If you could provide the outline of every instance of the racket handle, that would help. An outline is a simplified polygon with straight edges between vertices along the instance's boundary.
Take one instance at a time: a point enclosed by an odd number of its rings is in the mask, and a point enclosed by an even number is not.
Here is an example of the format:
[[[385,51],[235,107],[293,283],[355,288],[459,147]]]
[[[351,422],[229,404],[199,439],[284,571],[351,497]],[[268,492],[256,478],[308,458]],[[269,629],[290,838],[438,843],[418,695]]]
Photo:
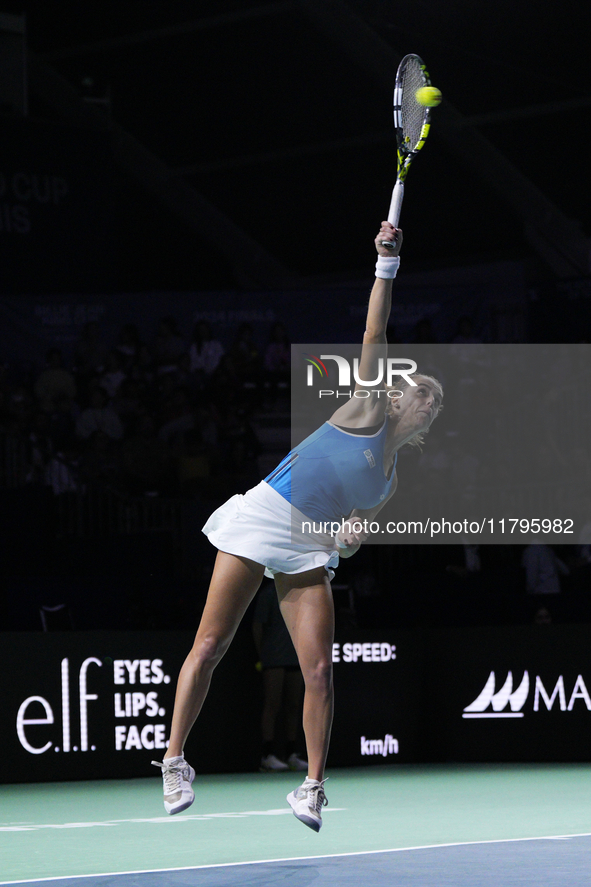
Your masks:
[[[394,227],[398,227],[404,193],[404,184],[399,180],[397,180],[392,193],[392,197],[388,216],[388,220]],[[389,249],[394,249],[394,244],[388,241],[382,241],[381,245]]]

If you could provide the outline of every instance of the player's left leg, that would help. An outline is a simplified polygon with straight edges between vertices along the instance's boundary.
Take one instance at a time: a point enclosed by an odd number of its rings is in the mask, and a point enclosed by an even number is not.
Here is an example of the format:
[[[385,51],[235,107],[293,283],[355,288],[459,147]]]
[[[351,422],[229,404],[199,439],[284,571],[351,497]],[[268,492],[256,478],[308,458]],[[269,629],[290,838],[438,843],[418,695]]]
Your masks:
[[[324,567],[297,574],[278,574],[275,579],[281,611],[295,647],[304,679],[305,686],[303,720],[308,756],[308,777],[302,786],[287,796],[296,816],[308,826],[318,831],[322,825],[321,808],[325,800],[323,785],[325,764],[329,745],[333,711],[332,650],[334,635],[334,609],[330,583]]]
[[[205,606],[193,646],[182,667],[178,678],[169,744],[162,762],[151,762],[162,769],[165,809],[171,815],[181,812],[193,803],[194,793],[191,785],[196,772],[184,759],[184,744],[206,698],[213,672],[227,650],[242,618],[260,585],[265,567],[249,559],[218,551]]]

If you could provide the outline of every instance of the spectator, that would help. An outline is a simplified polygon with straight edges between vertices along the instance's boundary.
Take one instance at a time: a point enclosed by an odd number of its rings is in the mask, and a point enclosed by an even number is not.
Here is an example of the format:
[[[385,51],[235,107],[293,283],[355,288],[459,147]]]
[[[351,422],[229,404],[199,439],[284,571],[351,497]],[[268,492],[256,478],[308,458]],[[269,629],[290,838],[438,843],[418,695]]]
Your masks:
[[[9,433],[16,434],[24,434],[28,429],[32,420],[34,405],[34,400],[30,392],[26,386],[21,385],[14,388],[9,397],[6,408],[5,424],[5,428]]]
[[[124,481],[127,491],[133,495],[142,495],[146,493],[166,494],[170,492],[172,479],[172,462],[168,448],[165,443],[157,439],[154,423],[150,416],[144,415],[138,421],[135,433],[131,438],[123,442],[121,452],[122,466],[124,474]]]
[[[177,474],[181,492],[185,495],[198,496],[207,492],[210,486],[209,482],[210,474],[210,459],[199,428],[196,427],[177,437],[177,450],[176,454]]]
[[[252,326],[248,323],[244,323],[240,325],[233,343],[231,353],[237,377],[240,384],[244,385],[245,383],[258,384],[260,375],[261,363],[261,359],[259,350],[254,340]]]
[[[145,386],[151,383],[155,377],[154,364],[151,352],[146,344],[142,343],[139,347],[133,364],[130,373],[130,377],[137,381],[140,385]]]
[[[461,547],[462,557],[462,564],[452,563],[446,565],[447,572],[462,578],[473,578],[477,577],[481,570],[480,546],[477,544],[471,544],[464,540]]]
[[[285,374],[290,372],[291,364],[291,355],[290,342],[285,328],[282,323],[278,322],[272,327],[268,344],[265,351],[264,362],[265,368],[269,373],[276,374]]]
[[[542,625],[545,624],[551,624],[552,622],[551,614],[546,607],[541,607],[534,613],[534,624]]]
[[[455,335],[452,339],[452,343],[461,344],[474,344],[481,343],[482,339],[474,334],[472,320],[469,316],[465,315],[459,318]]]
[[[174,393],[177,389],[177,385],[175,376],[169,372],[159,377],[152,391],[152,405],[150,411],[154,418],[156,427],[160,427],[170,419],[175,417],[174,409],[171,405]]]
[[[170,439],[194,428],[195,423],[193,410],[186,391],[183,387],[178,387],[172,392],[163,412],[163,422],[159,430],[158,435],[159,439],[168,442]]]
[[[71,450],[75,444],[75,412],[78,408],[68,397],[64,396],[57,400],[54,411],[50,415],[50,421],[49,432],[53,446],[56,451]]]
[[[158,374],[175,373],[178,369],[179,363],[186,350],[185,345],[178,329],[176,320],[170,316],[160,320],[153,346],[154,358]]]
[[[250,483],[257,483],[260,479],[257,460],[262,448],[253,427],[245,410],[241,408],[233,408],[225,413],[223,420],[223,431],[221,437],[220,454],[223,460],[223,469],[231,474],[240,486],[246,486]]]
[[[269,341],[265,351],[264,360],[264,366],[268,384],[271,389],[272,395],[276,395],[280,389],[287,390],[290,384],[291,362],[291,351],[289,339],[284,324],[277,322],[272,328]]]
[[[116,486],[120,479],[120,473],[119,444],[102,430],[96,430],[89,437],[79,462],[79,476],[82,483],[97,485]]]
[[[144,410],[140,393],[140,383],[135,379],[131,378],[127,378],[123,380],[111,402],[111,408],[115,411],[122,421],[125,431],[133,424]]]
[[[50,419],[47,412],[40,410],[35,414],[28,438],[30,447],[29,464],[29,471],[27,477],[27,483],[44,483],[46,470],[53,456],[54,451],[50,435]]]
[[[106,348],[100,338],[100,332],[98,323],[94,322],[87,322],[84,327],[81,334],[74,347],[75,367],[79,374],[84,377],[94,372],[101,372],[103,368],[106,355]]]
[[[127,374],[136,360],[142,344],[137,326],[131,322],[123,326],[119,335],[115,349],[120,358],[122,368]]]
[[[231,354],[224,354],[211,378],[211,384],[209,391],[211,399],[223,409],[229,404],[234,406],[236,401],[240,382],[237,375],[235,363]]]
[[[66,454],[58,451],[48,462],[45,472],[45,481],[46,485],[51,487],[54,495],[62,495],[65,493],[72,493],[78,491],[77,472],[77,461],[72,453]]]
[[[120,356],[116,350],[111,350],[107,355],[105,365],[105,371],[100,377],[100,384],[106,391],[110,399],[115,396],[121,384],[126,378],[126,374],[122,368]]]
[[[304,683],[296,652],[280,610],[274,585],[266,582],[259,591],[256,601],[252,629],[263,679],[264,702],[261,721],[262,749],[260,768],[262,772],[299,771],[307,770],[307,763],[297,749],[297,738],[302,706]],[[280,710],[283,714],[284,724],[284,742],[280,743],[279,733],[277,729]]]
[[[526,571],[526,588],[528,593],[536,595],[545,594],[556,594],[561,592],[560,575],[568,575],[570,571],[563,561],[558,558],[551,546],[535,542],[526,547],[522,556],[522,564]]]
[[[108,396],[106,391],[99,387],[92,391],[90,399],[90,406],[82,411],[76,423],[76,436],[81,439],[87,439],[96,431],[102,431],[111,439],[117,440],[123,437],[123,427],[117,414],[108,404]]]
[[[189,352],[190,363],[189,368],[191,373],[196,373],[205,378],[210,377],[217,368],[224,353],[224,349],[220,342],[212,337],[210,325],[205,321],[200,321],[195,324],[193,332],[193,340]]]
[[[61,399],[66,398],[71,401],[76,397],[76,385],[73,375],[62,366],[62,355],[59,349],[53,348],[47,352],[46,358],[47,366],[39,375],[34,386],[34,392],[39,402],[40,408],[47,413],[51,413],[55,411],[58,403]]]

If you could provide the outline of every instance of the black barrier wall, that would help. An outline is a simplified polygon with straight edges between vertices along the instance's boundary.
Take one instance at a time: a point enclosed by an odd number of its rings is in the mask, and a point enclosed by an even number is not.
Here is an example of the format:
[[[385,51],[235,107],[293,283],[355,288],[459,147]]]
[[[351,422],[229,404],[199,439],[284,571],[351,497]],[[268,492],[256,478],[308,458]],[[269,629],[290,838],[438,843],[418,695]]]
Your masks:
[[[135,777],[153,775],[150,760],[161,760],[166,745],[175,692],[176,677],[193,640],[193,632],[90,632],[2,633],[1,638],[0,666],[3,674],[2,735],[3,754],[0,766],[0,779],[5,782]],[[258,686],[249,634],[242,630],[216,672],[215,681],[187,751],[199,772],[250,771],[259,751],[257,699]]]
[[[336,713],[328,767],[426,761],[489,762],[587,761],[591,756],[591,626],[543,626],[514,628],[391,632],[349,632],[338,637],[334,647]],[[7,633],[0,635],[2,682],[0,781],[9,782],[115,778],[154,775],[149,761],[161,759],[166,746],[177,673],[192,642],[192,632],[153,632]],[[185,752],[198,773],[256,771],[260,755],[261,688],[249,631],[241,629],[233,646],[216,671],[209,696]]]
[[[437,743],[431,746],[436,760],[466,762],[544,762],[589,761],[591,757],[591,626],[540,625],[528,627],[483,628],[437,632],[425,637],[427,648],[425,656],[428,694],[425,706],[437,731]]]

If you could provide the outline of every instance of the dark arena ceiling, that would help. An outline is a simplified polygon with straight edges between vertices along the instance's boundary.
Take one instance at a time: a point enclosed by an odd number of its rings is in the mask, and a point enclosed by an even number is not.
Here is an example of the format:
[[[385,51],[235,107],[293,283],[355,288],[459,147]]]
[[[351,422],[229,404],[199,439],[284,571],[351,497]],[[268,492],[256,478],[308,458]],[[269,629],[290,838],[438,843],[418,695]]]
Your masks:
[[[391,103],[396,64],[406,52],[421,54],[445,100],[434,112],[432,134],[410,172],[402,218],[406,267],[419,270],[499,259],[526,259],[550,276],[573,277],[588,274],[590,82],[588,63],[589,5],[576,0],[542,4],[537,0],[498,0],[494,4],[464,0],[311,0],[240,2],[236,0],[125,0],[0,3],[2,12],[26,13],[31,65],[31,116],[60,118],[60,102],[41,85],[54,71],[104,116],[122,140],[131,137],[127,162],[118,170],[122,242],[129,261],[122,281],[132,289],[276,285],[280,280],[331,281],[363,278],[372,267],[372,239],[387,211],[396,170]]]

